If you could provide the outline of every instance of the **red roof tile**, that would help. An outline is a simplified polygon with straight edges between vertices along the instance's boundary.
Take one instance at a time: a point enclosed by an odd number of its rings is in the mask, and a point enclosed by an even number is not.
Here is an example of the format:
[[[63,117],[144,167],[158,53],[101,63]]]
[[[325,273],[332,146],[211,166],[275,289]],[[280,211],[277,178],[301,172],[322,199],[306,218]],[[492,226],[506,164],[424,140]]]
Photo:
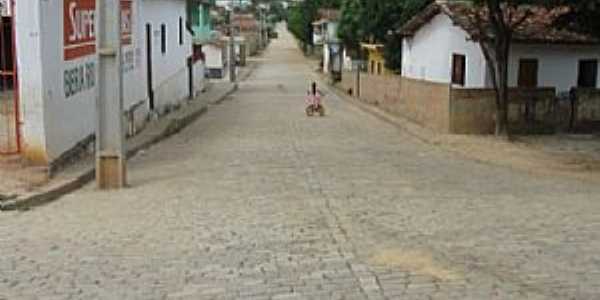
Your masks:
[[[560,7],[552,9],[538,6],[522,6],[518,8],[510,11],[510,22],[516,25],[513,35],[513,41],[525,43],[575,44],[600,44],[600,40],[594,36],[562,27],[556,25],[559,18],[571,12],[568,7]],[[487,25],[488,18],[487,9],[478,8],[471,5],[454,3],[455,4],[438,4],[434,3],[428,7],[400,28],[399,33],[405,36],[412,36],[424,25],[440,13],[444,13],[453,21],[455,25],[459,26],[469,34],[473,40],[478,40],[484,38],[493,39],[493,34],[488,23]],[[477,25],[483,22],[484,26]],[[519,23],[525,17],[524,21]]]

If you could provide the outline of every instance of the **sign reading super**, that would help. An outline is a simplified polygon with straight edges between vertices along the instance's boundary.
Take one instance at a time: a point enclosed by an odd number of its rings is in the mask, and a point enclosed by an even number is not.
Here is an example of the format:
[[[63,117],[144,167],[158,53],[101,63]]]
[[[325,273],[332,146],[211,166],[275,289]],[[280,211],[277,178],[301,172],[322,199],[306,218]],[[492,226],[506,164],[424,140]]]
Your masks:
[[[95,54],[96,50],[96,13],[95,0],[64,0],[64,57],[65,61],[73,60],[90,55]],[[121,10],[121,36],[123,47],[132,44],[133,26],[132,0],[120,0]]]
[[[96,53],[96,21],[95,0],[64,0],[64,60],[69,61]]]
[[[96,64],[95,60],[92,56],[96,54],[96,39],[97,33],[96,28],[97,24],[96,15],[96,0],[64,0],[64,59],[68,66],[65,70],[63,81],[65,97],[69,98],[82,92],[94,88],[96,83]],[[132,4],[133,0],[120,0],[121,12],[121,36],[122,46],[128,46],[132,44],[133,36],[133,23]],[[123,54],[127,58],[127,51]]]

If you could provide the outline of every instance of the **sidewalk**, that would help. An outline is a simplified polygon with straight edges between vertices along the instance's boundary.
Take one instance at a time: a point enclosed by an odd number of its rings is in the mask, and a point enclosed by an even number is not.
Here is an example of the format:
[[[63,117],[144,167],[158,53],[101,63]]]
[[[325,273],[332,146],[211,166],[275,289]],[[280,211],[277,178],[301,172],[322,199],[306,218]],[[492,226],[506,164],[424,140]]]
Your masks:
[[[89,155],[70,165],[48,181],[46,168],[28,167],[17,157],[3,158],[0,162],[0,176],[3,180],[0,184],[0,210],[23,210],[55,200],[63,195],[75,190],[94,180],[95,176],[95,155]],[[201,94],[195,99],[183,102],[179,109],[155,121],[148,123],[143,131],[128,140],[126,146],[128,159],[140,151],[175,134],[197,119],[208,110],[209,106],[219,103],[236,90],[232,83],[220,82],[218,83],[209,83],[207,91]],[[241,70],[239,78],[246,78],[252,70],[253,66]]]
[[[600,137],[587,135],[516,136],[510,141],[499,139],[493,136],[441,134],[412,122],[406,119],[363,102],[358,99],[347,94],[338,87],[326,84],[329,89],[340,98],[354,105],[360,109],[403,130],[421,141],[444,149],[466,158],[484,163],[512,168],[535,175],[544,176],[564,176],[581,180],[600,182]],[[322,74],[318,74],[323,84],[327,82]]]

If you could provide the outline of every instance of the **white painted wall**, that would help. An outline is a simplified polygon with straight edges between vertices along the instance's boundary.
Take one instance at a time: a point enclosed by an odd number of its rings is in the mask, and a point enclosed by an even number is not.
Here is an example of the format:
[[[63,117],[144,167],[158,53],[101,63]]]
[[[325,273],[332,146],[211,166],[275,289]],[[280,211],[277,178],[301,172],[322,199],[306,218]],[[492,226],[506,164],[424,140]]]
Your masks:
[[[21,128],[23,155],[34,161],[47,161],[45,148],[46,142],[45,127],[43,123],[44,117],[44,107],[42,83],[42,64],[40,12],[41,4],[39,0],[20,0],[19,7],[15,10],[16,40],[16,50],[19,55],[17,58],[17,62],[19,69],[20,118],[22,122]],[[22,9],[20,5],[24,5],[27,9]]]
[[[339,40],[338,37],[338,29],[339,25],[337,22],[329,21],[326,26],[327,31],[326,34],[326,41],[329,42],[336,42]]]
[[[55,159],[95,131],[96,120],[95,111],[96,84],[92,81],[87,87],[70,94],[65,87],[68,72],[81,66],[88,66],[93,79],[97,78],[97,55],[93,53],[73,60],[67,60],[64,55],[63,0],[48,1],[30,0],[18,0],[16,10],[17,61],[19,65],[20,101],[24,155],[34,161],[47,163]],[[186,13],[184,0],[133,0],[133,30],[132,45],[123,47],[124,67],[124,101],[126,110],[132,105],[148,99],[147,90],[145,24],[151,23],[156,34],[153,37],[153,84],[155,91],[155,101],[157,108],[185,99],[189,93],[189,79],[186,60],[191,54],[191,36],[184,30],[184,45],[179,45],[179,18],[182,17],[184,25]],[[162,54],[160,50],[160,26],[163,22],[167,25],[167,53]],[[148,111],[147,106],[140,109]]]
[[[347,49],[344,49],[343,52],[343,67],[344,71],[352,71],[354,68],[352,57],[349,56],[348,53]]]
[[[468,36],[465,31],[453,25],[451,19],[447,16],[443,14],[439,14],[423,27],[411,38],[405,38],[403,42],[402,73],[406,77],[444,83],[451,83],[451,73],[452,57],[453,53],[465,55],[467,68],[466,67],[465,87],[481,87],[485,85],[487,72],[485,59],[478,44],[467,40]]]
[[[223,69],[226,63],[226,57],[225,48],[210,44],[206,44],[208,45],[203,46],[203,51],[205,55],[206,63],[206,67],[210,69]]]
[[[155,93],[155,103],[157,107],[169,104],[173,104],[189,96],[189,79],[186,59],[192,55],[192,39],[185,29],[186,15],[186,9],[185,0],[141,0],[141,17],[144,25],[148,23],[152,24],[153,36],[152,46],[153,45],[152,57],[153,65],[153,86]],[[167,28],[167,50],[165,54],[161,53],[161,24],[166,24]],[[184,42],[181,46],[179,43],[179,18],[183,18],[184,29]],[[145,50],[144,55],[145,60]]]
[[[330,51],[329,44],[325,43],[323,47],[323,72],[325,73],[329,73],[330,53]]]
[[[407,77],[437,82],[447,83],[451,82],[452,53],[462,54],[466,56],[466,78],[465,87],[474,88],[491,87],[491,82],[486,69],[486,61],[478,44],[467,40],[468,36],[466,32],[459,27],[453,25],[449,17],[441,13],[425,25],[411,38],[406,38],[403,42],[403,59],[402,74]],[[600,46],[574,45],[538,45],[516,44],[512,46],[509,64],[509,86],[516,87],[518,83],[519,65],[520,59],[538,59],[539,66],[538,75],[538,86],[543,87],[556,87],[558,92],[568,91],[572,87],[577,85],[579,61],[586,59],[596,59],[600,62]],[[600,88],[600,75],[597,82]]]
[[[42,45],[42,78],[44,117],[43,121],[45,129],[46,141],[46,153],[50,161],[57,158],[65,151],[71,148],[86,137],[93,133],[95,128],[95,100],[96,94],[95,83],[89,83],[93,87],[84,89],[67,97],[65,86],[65,75],[71,70],[89,65],[94,77],[97,78],[97,60],[94,54],[71,61],[64,61],[63,0],[57,1],[40,1],[41,10],[40,18],[41,32],[40,36]],[[27,66],[20,66],[24,70]],[[16,4],[20,6],[21,2]]]
[[[194,91],[194,96],[196,96],[202,92],[205,88],[206,84],[206,80],[204,75],[205,73],[205,66],[203,62],[201,61],[197,61],[194,65],[193,69]]]
[[[518,82],[519,66],[519,59],[538,59],[538,85],[545,87],[556,87],[558,92],[568,91],[572,87],[577,86],[579,66],[579,61],[587,59],[597,59],[600,63],[600,46],[572,45],[528,45],[518,44],[513,46],[509,63],[509,86],[516,86]],[[600,88],[600,75],[596,86]]]

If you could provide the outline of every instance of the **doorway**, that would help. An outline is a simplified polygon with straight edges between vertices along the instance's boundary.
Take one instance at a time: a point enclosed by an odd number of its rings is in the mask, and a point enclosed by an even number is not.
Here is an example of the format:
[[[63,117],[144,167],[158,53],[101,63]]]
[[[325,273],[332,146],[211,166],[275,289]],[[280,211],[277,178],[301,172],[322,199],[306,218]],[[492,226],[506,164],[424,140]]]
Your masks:
[[[16,154],[20,152],[19,120],[18,119],[19,112],[18,101],[19,97],[18,93],[17,68],[15,40],[16,34],[14,20],[14,1],[11,1],[8,11],[3,11],[0,17],[0,154],[5,155]]]
[[[538,86],[538,74],[539,64],[537,59],[520,59],[519,64],[518,87],[530,88],[534,88]]]
[[[579,62],[578,83],[578,87],[585,88],[596,88],[597,84],[598,70],[598,60],[592,59],[588,60],[582,60]]]
[[[147,75],[147,83],[149,103],[149,107],[152,112],[155,108],[154,96],[153,81],[153,70],[152,57],[153,53],[152,48],[152,40],[153,42],[152,35],[153,35],[152,30],[152,26],[149,22],[146,25],[146,41]]]

